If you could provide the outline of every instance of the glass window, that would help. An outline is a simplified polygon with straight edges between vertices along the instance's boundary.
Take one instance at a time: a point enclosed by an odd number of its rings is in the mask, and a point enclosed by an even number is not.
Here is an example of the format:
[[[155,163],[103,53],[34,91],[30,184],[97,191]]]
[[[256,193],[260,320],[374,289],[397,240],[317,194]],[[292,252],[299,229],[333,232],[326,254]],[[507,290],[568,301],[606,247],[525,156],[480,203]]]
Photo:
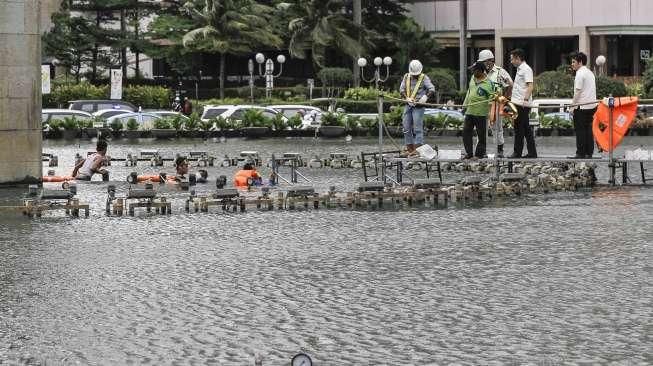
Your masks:
[[[215,118],[223,114],[227,109],[225,108],[212,108],[207,110],[206,110],[203,116],[204,119],[210,119]]]
[[[142,123],[152,122],[158,119],[160,118],[154,116],[148,115],[142,115]]]
[[[95,109],[93,104],[84,104],[81,106],[81,110],[87,112],[93,112],[97,110]]]
[[[272,119],[276,117],[277,113],[276,113],[266,110],[263,111],[263,116],[266,116],[264,117]]]
[[[287,118],[290,118],[298,114],[299,109],[283,109],[282,112]]]
[[[42,114],[42,122],[47,122],[48,116],[50,115],[43,113]]]
[[[234,111],[230,117],[230,118],[235,119],[241,119],[244,111],[245,110],[239,109],[235,111]]]

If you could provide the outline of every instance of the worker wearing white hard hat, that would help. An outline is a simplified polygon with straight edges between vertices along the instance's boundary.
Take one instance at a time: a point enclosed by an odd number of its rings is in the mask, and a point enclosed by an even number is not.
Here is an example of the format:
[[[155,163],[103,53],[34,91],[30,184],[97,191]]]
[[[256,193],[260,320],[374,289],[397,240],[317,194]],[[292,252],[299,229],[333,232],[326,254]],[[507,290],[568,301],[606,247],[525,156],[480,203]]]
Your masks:
[[[400,88],[401,97],[407,101],[402,118],[404,138],[406,149],[402,152],[402,156],[413,156],[417,155],[416,148],[423,144],[423,123],[425,104],[429,98],[433,96],[435,92],[435,88],[428,76],[422,73],[423,67],[419,60],[412,60],[409,64],[409,72],[403,76]]]
[[[513,81],[508,72],[504,69],[496,65],[494,56],[491,50],[485,49],[479,52],[478,60],[477,61],[485,63],[487,74],[487,78],[492,82],[495,87],[496,92],[500,95],[510,95]],[[504,145],[503,122],[498,110],[494,112],[495,120],[490,120],[490,125],[493,131],[493,135],[494,141],[497,147],[497,157],[504,157]],[[498,102],[497,104],[496,102],[494,108],[499,108]]]

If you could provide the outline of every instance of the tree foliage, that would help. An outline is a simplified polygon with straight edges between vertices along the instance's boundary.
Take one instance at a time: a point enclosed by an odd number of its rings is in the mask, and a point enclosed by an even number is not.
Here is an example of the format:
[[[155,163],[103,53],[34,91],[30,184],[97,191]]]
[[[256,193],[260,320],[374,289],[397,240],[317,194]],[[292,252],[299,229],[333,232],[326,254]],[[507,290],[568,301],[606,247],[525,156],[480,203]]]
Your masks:
[[[353,58],[364,54],[367,49],[371,48],[372,32],[354,23],[352,19],[344,14],[345,0],[297,0],[291,7],[291,11],[298,16],[289,22],[288,28],[291,33],[289,47],[290,55],[302,59],[307,58],[307,50],[311,53],[314,64],[319,68],[325,67],[327,48],[337,49],[344,54]],[[360,34],[360,41],[357,39]]]

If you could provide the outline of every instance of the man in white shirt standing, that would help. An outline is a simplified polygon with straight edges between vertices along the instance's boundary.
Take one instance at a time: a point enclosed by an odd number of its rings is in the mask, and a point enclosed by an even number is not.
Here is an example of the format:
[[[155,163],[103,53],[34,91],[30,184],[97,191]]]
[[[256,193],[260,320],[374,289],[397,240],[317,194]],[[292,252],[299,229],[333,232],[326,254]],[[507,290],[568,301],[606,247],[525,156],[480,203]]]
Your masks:
[[[571,67],[576,72],[574,84],[574,95],[572,104],[577,104],[590,103],[578,106],[572,109],[574,125],[576,137],[576,153],[573,158],[581,159],[584,158],[592,158],[594,147],[594,141],[592,127],[593,117],[597,107],[597,103],[591,103],[596,101],[596,87],[595,76],[592,71],[585,66],[587,62],[587,56],[581,52],[575,52],[570,55],[571,59]]]
[[[530,111],[532,106],[533,80],[533,72],[529,65],[525,62],[525,52],[518,48],[510,52],[510,61],[513,66],[517,68],[511,96],[511,102],[516,105],[518,115],[515,121],[515,132],[514,151],[510,158],[521,158],[525,138],[528,152],[525,158],[537,158],[537,154],[532,127],[530,126],[529,119]]]
[[[479,52],[478,61],[486,63],[487,77],[493,84],[500,95],[510,95],[513,84],[513,81],[508,72],[504,69],[496,65],[494,56],[491,50],[485,49]],[[493,135],[494,141],[497,146],[497,157],[503,157],[504,151],[504,145],[503,122],[497,110],[495,113],[495,121],[490,123],[493,130]]]

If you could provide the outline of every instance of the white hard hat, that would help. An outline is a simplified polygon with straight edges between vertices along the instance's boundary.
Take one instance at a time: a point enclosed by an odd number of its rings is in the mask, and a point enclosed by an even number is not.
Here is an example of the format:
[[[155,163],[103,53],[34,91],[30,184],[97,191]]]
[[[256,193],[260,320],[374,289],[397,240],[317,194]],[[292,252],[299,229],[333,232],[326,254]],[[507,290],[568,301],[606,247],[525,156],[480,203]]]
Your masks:
[[[419,75],[422,73],[423,67],[420,61],[418,60],[411,60],[409,64],[409,73],[412,75]]]
[[[494,59],[494,56],[491,50],[487,49],[486,49],[479,51],[479,56],[477,61],[484,61],[492,59]]]

